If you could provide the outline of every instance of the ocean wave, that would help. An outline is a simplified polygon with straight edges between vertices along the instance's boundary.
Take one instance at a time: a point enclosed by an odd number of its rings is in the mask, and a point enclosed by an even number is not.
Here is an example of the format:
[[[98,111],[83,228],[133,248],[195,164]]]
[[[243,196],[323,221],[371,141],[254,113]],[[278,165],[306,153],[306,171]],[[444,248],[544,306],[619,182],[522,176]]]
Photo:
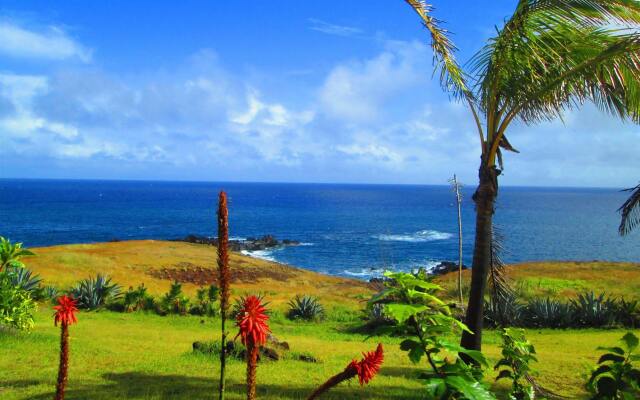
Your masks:
[[[389,241],[416,242],[426,242],[440,240],[446,240],[451,238],[454,236],[450,233],[437,231],[435,230],[422,230],[411,234],[383,234],[372,236],[375,238],[382,241]]]
[[[277,262],[277,261],[270,250],[257,250],[253,251],[245,250],[241,250],[241,254],[251,257],[260,259],[268,261]]]
[[[314,246],[314,243],[308,242],[302,242],[297,245],[301,246]]]
[[[243,237],[240,237],[232,236],[228,238],[229,240],[236,241],[246,241],[247,239]]]
[[[343,270],[341,275],[363,279],[382,278],[385,271],[400,272],[407,272],[416,273],[420,268],[424,268],[428,272],[432,271],[440,262],[432,260],[428,260],[421,263],[413,263],[401,266],[396,265],[388,267],[374,267],[351,270]]]

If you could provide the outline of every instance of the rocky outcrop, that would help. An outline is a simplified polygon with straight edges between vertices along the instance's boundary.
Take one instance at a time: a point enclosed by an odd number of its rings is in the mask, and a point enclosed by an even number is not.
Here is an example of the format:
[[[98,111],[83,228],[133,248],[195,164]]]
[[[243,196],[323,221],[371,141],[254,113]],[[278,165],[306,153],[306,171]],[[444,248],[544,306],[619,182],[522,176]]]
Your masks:
[[[236,252],[243,251],[256,251],[285,246],[295,246],[300,245],[300,241],[285,239],[280,241],[271,235],[266,235],[259,238],[255,238],[251,237],[244,240],[229,240],[229,249]],[[217,238],[210,238],[202,236],[193,235],[189,235],[181,240],[189,243],[204,244],[216,246],[218,242]]]

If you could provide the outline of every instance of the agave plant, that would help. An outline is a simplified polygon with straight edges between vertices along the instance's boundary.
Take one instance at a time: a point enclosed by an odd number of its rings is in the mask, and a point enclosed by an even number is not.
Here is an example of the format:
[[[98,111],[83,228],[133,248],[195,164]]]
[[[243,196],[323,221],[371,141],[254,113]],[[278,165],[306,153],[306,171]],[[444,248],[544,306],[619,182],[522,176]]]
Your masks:
[[[315,297],[305,295],[301,297],[298,295],[288,302],[290,308],[287,315],[289,318],[294,320],[299,319],[308,321],[319,320],[323,319],[325,314],[324,309],[317,298]]]
[[[640,302],[636,300],[632,300],[628,301],[622,298],[615,303],[616,315],[616,320],[621,324],[626,327],[636,328],[636,327],[640,326]]]
[[[575,322],[578,326],[593,327],[598,327],[609,326],[615,323],[615,301],[608,299],[604,293],[597,295],[593,292],[588,292],[578,295],[577,299],[571,300],[571,305],[575,318]]]
[[[523,321],[525,325],[530,327],[563,328],[571,326],[573,319],[573,311],[571,305],[549,298],[543,299],[533,299],[526,305],[525,314]]]
[[[111,278],[105,275],[98,274],[95,278],[88,278],[81,281],[74,287],[72,288],[70,292],[73,298],[77,300],[77,307],[81,309],[91,310],[95,310],[100,308],[107,304],[110,300],[115,300],[121,296],[121,288],[117,283],[112,283]]]
[[[485,302],[484,313],[485,324],[494,327],[501,327],[518,326],[522,324],[524,307],[519,303],[518,304],[515,294],[511,293],[511,294],[503,296],[492,297],[490,301]]]
[[[32,293],[38,289],[42,280],[39,275],[35,274],[30,270],[26,268],[20,268],[12,266],[6,269],[9,274],[10,279],[13,285],[22,289],[30,293]]]

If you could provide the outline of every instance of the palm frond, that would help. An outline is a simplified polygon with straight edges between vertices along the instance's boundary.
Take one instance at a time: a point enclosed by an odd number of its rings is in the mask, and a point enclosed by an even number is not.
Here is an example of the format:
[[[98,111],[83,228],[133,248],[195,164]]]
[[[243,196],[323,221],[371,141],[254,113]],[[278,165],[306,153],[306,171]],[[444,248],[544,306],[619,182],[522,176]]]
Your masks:
[[[630,196],[618,210],[621,214],[621,220],[618,231],[620,235],[625,235],[629,233],[640,224],[640,184],[636,186],[625,190],[631,192]]]
[[[478,111],[477,101],[475,96],[467,82],[470,78],[457,61],[455,55],[457,49],[449,36],[449,32],[442,27],[442,22],[431,15],[434,7],[421,0],[405,0],[421,18],[423,24],[429,32],[431,37],[431,45],[433,52],[435,73],[439,72],[439,77],[441,85],[444,91],[451,94],[457,99],[462,99],[466,101],[473,115],[480,138],[481,144],[484,144],[484,134]]]
[[[640,36],[637,29],[640,24],[640,3],[629,0],[520,0],[513,15],[495,37],[472,58],[471,69],[479,86],[479,102],[487,115],[489,131],[498,133],[498,140],[508,124],[517,117],[528,123],[561,117],[562,112],[591,100],[600,108],[623,118],[637,119],[640,102],[640,74],[639,70]]]
[[[440,81],[443,89],[457,97],[473,96],[467,85],[466,80],[465,73],[458,63],[455,57],[455,53],[457,49],[449,37],[449,32],[441,26],[442,22],[432,16],[433,7],[425,2],[418,0],[405,0],[415,11],[420,17],[424,25],[429,31],[432,40],[431,45],[434,55],[434,63],[436,70],[440,72]]]
[[[502,259],[502,255],[504,252],[504,237],[500,229],[494,225],[492,229],[491,246],[490,245],[491,255],[489,277],[491,299],[496,305],[503,304],[513,298],[515,293],[510,283],[506,270],[506,266]]]

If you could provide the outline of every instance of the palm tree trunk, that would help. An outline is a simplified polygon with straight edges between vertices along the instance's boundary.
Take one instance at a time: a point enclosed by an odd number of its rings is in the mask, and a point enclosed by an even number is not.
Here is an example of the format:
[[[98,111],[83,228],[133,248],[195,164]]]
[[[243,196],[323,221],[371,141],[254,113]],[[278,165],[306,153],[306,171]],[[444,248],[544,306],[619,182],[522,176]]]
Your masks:
[[[486,290],[488,273],[490,268],[491,252],[492,222],[495,200],[497,196],[497,178],[499,171],[494,167],[488,167],[483,164],[480,168],[479,177],[480,183],[473,197],[476,207],[476,232],[472,268],[472,273],[470,291],[465,323],[473,333],[463,332],[461,346],[467,349],[481,350],[483,321],[484,296]]]

